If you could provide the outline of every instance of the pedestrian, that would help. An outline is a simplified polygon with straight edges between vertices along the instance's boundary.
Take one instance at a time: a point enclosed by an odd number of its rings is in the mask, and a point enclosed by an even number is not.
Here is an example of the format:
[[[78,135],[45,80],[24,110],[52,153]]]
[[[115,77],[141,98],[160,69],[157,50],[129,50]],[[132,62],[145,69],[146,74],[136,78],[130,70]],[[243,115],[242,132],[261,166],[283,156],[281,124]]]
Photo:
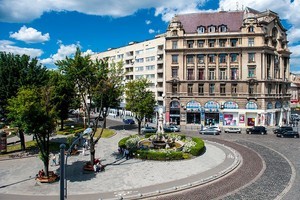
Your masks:
[[[56,166],[57,165],[56,161],[56,157],[54,153],[53,155],[52,160],[52,165]]]
[[[124,152],[125,154],[126,160],[130,159],[129,158],[129,150],[126,148]]]

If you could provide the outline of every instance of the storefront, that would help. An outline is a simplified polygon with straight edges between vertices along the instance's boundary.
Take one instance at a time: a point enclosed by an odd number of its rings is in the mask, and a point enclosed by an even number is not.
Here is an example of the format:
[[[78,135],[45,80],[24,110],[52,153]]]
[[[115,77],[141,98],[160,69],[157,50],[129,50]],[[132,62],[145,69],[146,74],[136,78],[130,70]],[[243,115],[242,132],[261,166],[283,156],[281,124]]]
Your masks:
[[[223,104],[223,126],[237,126],[239,122],[239,113],[237,109],[239,108],[237,103],[232,101],[228,101]]]
[[[180,125],[180,103],[177,101],[171,101],[170,104],[170,111],[171,112],[167,113],[167,119],[169,119],[169,123],[172,124]]]
[[[188,102],[186,106],[186,123],[189,124],[200,124],[201,120],[201,106],[199,102],[193,100],[189,102]]]
[[[246,125],[249,126],[254,126],[259,122],[257,121],[256,123],[256,120],[258,116],[257,117],[257,112],[252,110],[257,110],[258,107],[256,103],[254,102],[248,102],[246,105],[246,111],[247,109],[246,116]]]
[[[214,101],[208,101],[204,106],[204,112],[205,110],[204,117],[204,125],[218,125],[220,121],[219,120],[220,118],[219,113],[219,109],[220,107],[218,103]]]

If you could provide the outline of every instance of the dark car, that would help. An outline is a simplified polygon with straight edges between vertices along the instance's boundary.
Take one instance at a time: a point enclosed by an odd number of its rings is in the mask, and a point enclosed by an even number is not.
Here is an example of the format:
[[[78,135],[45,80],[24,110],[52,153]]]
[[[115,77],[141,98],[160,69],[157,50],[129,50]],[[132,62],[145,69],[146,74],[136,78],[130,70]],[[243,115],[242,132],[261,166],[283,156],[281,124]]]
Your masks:
[[[296,131],[285,131],[281,133],[279,133],[278,132],[277,137],[290,137],[299,138],[299,133]]]
[[[249,134],[260,134],[264,135],[262,134],[267,134],[267,131],[265,127],[263,126],[254,126],[250,128],[248,128],[246,129],[246,133]]]
[[[220,134],[220,130],[217,129],[213,127],[209,127],[203,130],[200,130],[199,132],[200,134],[204,134],[219,135]]]
[[[293,131],[293,127],[289,126],[283,126],[279,127],[273,130],[274,134],[281,134],[282,132],[289,131]]]
[[[135,121],[133,119],[129,118],[127,119],[123,119],[123,122],[126,124],[135,124]]]
[[[150,126],[145,126],[147,127],[143,127],[141,130],[142,133],[156,133],[157,131],[158,130],[154,127]]]

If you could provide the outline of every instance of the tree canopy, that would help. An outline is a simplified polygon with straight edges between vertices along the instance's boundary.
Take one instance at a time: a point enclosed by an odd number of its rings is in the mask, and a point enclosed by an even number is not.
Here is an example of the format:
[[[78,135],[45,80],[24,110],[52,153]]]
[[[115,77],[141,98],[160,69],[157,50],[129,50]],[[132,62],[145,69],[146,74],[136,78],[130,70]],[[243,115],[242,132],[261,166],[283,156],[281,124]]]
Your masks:
[[[154,112],[154,108],[156,104],[155,98],[153,92],[147,89],[149,82],[147,79],[136,79],[138,80],[133,80],[127,83],[126,86],[125,90],[126,98],[126,108],[127,110],[131,110],[135,115],[138,122],[138,132],[140,135],[141,127],[141,123],[144,118],[152,116]]]

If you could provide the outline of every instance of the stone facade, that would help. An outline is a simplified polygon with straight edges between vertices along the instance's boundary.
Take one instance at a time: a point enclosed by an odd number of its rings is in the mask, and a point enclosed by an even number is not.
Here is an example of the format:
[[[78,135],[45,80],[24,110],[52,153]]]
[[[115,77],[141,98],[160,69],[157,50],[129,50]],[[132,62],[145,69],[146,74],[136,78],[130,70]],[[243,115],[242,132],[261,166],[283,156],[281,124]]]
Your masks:
[[[288,49],[286,31],[280,22],[279,16],[271,11],[260,12],[247,8],[243,11],[187,14],[175,16],[170,23],[166,34],[165,57],[165,90],[166,122],[183,125],[192,124],[231,126],[238,126],[243,127],[257,125],[264,125],[271,126],[288,123],[290,108],[290,95],[288,91],[290,84],[289,80],[290,68],[289,63],[290,53]]]

